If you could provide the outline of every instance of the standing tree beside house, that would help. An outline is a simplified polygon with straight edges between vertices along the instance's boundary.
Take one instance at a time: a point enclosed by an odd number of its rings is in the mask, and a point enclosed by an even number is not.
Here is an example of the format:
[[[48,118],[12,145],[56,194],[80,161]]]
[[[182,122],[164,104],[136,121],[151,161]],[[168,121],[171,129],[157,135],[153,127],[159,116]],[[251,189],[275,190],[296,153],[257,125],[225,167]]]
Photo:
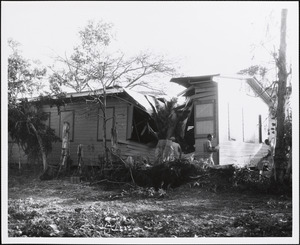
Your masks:
[[[286,145],[285,136],[286,132],[285,127],[285,122],[286,118],[285,113],[285,109],[287,90],[287,79],[289,75],[287,71],[286,64],[286,31],[287,13],[287,9],[282,9],[281,16],[280,44],[280,46],[278,58],[275,56],[276,64],[278,71],[278,92],[277,117],[277,136],[275,152],[275,156],[274,158],[276,171],[275,180],[280,183],[283,183],[286,170],[288,166],[286,156]]]
[[[64,65],[63,69],[52,68],[53,72],[50,81],[53,90],[59,92],[65,88],[71,88],[77,92],[86,91],[91,91],[91,98],[88,102],[97,103],[99,106],[103,123],[103,142],[106,162],[109,158],[109,154],[110,150],[107,144],[107,140],[106,129],[107,121],[112,119],[107,117],[107,89],[118,85],[127,88],[138,86],[152,87],[141,79],[144,77],[164,73],[173,74],[174,70],[168,62],[162,57],[155,57],[146,53],[141,53],[133,57],[127,58],[122,52],[112,50],[109,45],[112,41],[111,24],[101,22],[95,23],[91,21],[79,33],[81,43],[73,49],[73,53],[68,57],[58,57],[57,60]],[[109,132],[117,132],[114,129]],[[112,138],[116,138],[114,134]]]
[[[292,121],[292,116],[291,109],[288,102],[291,91],[291,86],[287,86],[287,80],[291,72],[287,73],[286,54],[286,28],[287,10],[283,8],[281,15],[280,45],[279,54],[273,53],[273,56],[277,70],[277,77],[276,81],[270,82],[267,78],[268,69],[260,65],[252,66],[239,72],[239,74],[247,74],[253,76],[257,76],[261,78],[262,84],[267,92],[271,95],[274,100],[274,107],[271,109],[270,118],[273,122],[269,130],[272,132],[276,131],[276,140],[273,142],[275,149],[274,163],[273,180],[281,184],[284,180],[284,178],[290,179],[292,155],[291,156],[292,138],[292,133],[291,129]],[[286,159],[288,155],[290,159]]]
[[[22,148],[26,155],[31,156],[36,159],[42,157],[43,169],[46,170],[47,166],[47,155],[52,149],[52,143],[58,140],[54,133],[55,132],[44,123],[48,118],[48,114],[41,111],[38,106],[34,106],[34,104],[28,102],[27,97],[30,97],[34,91],[40,89],[40,81],[45,75],[47,69],[32,68],[30,62],[22,57],[19,50],[17,48],[19,44],[13,40],[9,40],[8,43],[13,52],[8,58],[8,132],[13,142],[17,144],[21,148]]]

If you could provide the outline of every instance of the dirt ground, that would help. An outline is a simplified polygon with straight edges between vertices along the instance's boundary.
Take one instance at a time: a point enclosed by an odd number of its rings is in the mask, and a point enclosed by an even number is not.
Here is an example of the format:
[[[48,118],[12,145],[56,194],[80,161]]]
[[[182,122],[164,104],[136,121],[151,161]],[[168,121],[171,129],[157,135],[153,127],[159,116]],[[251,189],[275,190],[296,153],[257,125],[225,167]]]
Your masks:
[[[70,178],[46,181],[40,181],[37,175],[23,173],[10,175],[8,181],[8,237],[139,237],[288,237],[292,236],[292,198],[285,196],[272,196],[230,191],[214,191],[198,186],[193,186],[189,184],[165,191],[161,190],[156,192],[151,188],[134,188],[127,184],[117,184],[104,182],[97,185],[91,185],[88,181],[75,184],[70,182]]]

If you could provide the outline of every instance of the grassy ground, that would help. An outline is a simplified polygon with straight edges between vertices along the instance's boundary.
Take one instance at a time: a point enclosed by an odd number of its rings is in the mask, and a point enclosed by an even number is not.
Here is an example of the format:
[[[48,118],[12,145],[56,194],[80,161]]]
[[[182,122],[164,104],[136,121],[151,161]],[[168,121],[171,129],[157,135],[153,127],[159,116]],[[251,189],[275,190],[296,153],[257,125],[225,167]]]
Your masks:
[[[72,184],[69,178],[46,181],[40,181],[37,175],[28,172],[21,174],[10,174],[8,181],[8,228],[10,237],[22,236],[33,237],[144,237],[262,237],[287,237],[292,236],[292,202],[291,198],[284,196],[261,195],[248,193],[229,191],[214,191],[198,186],[184,185],[172,190],[155,192],[152,188],[133,188],[125,184],[120,185],[111,183],[103,183],[99,185],[91,185],[87,182]]]

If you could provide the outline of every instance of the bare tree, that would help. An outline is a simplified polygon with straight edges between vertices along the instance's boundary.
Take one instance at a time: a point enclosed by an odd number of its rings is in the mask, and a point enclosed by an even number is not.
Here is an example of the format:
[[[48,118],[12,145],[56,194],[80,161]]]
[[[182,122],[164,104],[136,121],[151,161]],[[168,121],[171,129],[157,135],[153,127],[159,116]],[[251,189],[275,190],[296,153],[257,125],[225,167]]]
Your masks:
[[[74,52],[68,57],[66,54],[65,57],[58,57],[58,60],[63,63],[65,68],[61,70],[54,70],[50,80],[51,85],[53,90],[59,91],[64,86],[72,89],[78,92],[88,90],[93,92],[92,101],[98,104],[102,112],[103,120],[103,137],[105,152],[108,152],[106,141],[107,137],[106,132],[107,113],[106,111],[107,103],[107,89],[118,85],[127,88],[132,88],[138,85],[147,86],[142,79],[147,76],[158,74],[174,74],[174,70],[171,63],[167,61],[162,57],[155,57],[148,53],[141,53],[133,57],[127,58],[121,51],[112,51],[109,46],[112,39],[111,29],[113,25],[102,22],[95,23],[90,21],[84,29],[79,32],[81,43],[74,48]],[[105,158],[108,158],[107,153]]]

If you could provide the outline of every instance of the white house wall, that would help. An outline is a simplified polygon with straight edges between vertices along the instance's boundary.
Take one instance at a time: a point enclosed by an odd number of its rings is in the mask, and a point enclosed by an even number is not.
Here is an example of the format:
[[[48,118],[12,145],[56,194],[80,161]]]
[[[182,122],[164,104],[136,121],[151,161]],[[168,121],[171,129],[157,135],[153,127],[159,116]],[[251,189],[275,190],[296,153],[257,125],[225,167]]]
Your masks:
[[[220,160],[220,164],[234,164],[239,165],[254,164],[263,156],[267,153],[268,147],[263,143],[268,137],[268,106],[264,103],[262,99],[254,95],[253,92],[247,83],[243,80],[222,78],[218,82],[218,94],[219,102],[218,106],[219,110],[219,141],[220,149],[219,154]],[[261,136],[259,133],[259,114],[261,117]]]

